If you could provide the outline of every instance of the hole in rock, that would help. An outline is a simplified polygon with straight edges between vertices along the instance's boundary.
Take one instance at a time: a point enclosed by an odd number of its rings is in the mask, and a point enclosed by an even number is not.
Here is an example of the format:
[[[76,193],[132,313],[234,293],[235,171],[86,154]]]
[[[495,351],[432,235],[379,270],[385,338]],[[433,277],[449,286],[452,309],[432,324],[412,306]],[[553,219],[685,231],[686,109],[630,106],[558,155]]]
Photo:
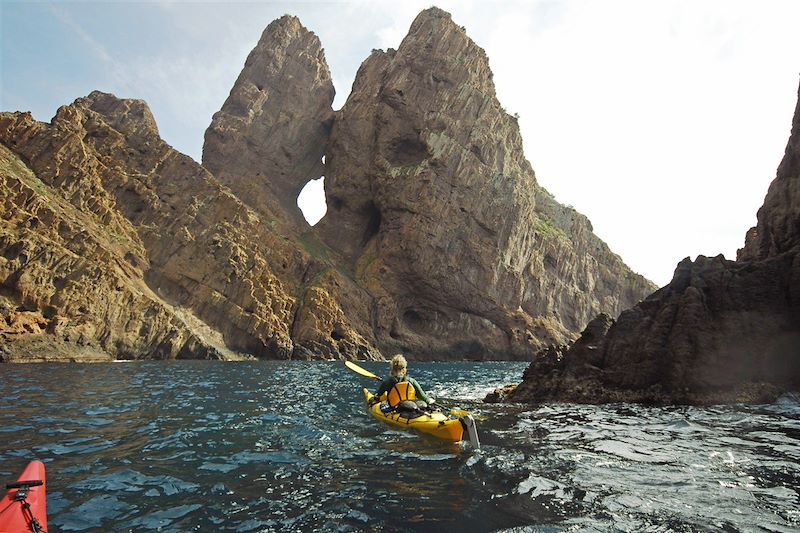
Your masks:
[[[369,240],[379,232],[381,224],[381,214],[377,207],[370,201],[366,209],[366,214],[368,218],[367,226],[364,233],[361,246],[365,246],[369,241]]]
[[[12,260],[19,256],[23,252],[24,248],[24,244],[21,240],[13,245],[7,248],[3,253],[3,257],[8,260]]]
[[[330,333],[330,337],[335,341],[343,340],[344,336],[337,331],[335,330]]]
[[[486,356],[487,352],[484,346],[477,340],[470,340],[468,341],[459,341],[451,348],[451,352],[458,355],[463,358],[470,360],[478,360],[482,359]]]
[[[141,195],[133,189],[118,189],[115,193],[118,206],[124,209],[127,213],[134,214],[140,214],[145,208],[145,202]]]
[[[303,188],[298,196],[297,201],[298,208],[302,211],[304,217],[309,225],[313,226],[327,213],[327,206],[324,191],[324,176],[317,179],[309,181]]]

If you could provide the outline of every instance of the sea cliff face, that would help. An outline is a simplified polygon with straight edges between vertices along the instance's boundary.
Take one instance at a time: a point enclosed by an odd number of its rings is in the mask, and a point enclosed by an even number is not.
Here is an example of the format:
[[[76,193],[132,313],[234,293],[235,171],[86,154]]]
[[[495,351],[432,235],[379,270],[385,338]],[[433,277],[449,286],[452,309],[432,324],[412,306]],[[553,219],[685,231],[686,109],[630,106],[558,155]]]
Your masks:
[[[528,358],[543,345],[570,340],[599,311],[615,316],[656,288],[633,272],[594,235],[587,217],[559,204],[538,183],[523,153],[518,126],[496,99],[487,57],[443,11],[433,7],[421,13],[397,51],[374,52],[361,67],[345,107],[335,114],[330,108],[334,92],[319,40],[293,17],[284,17],[268,25],[227,99],[206,132],[202,167],[164,143],[146,103],[97,92],[61,108],[50,124],[36,122],[27,113],[0,113],[0,198],[5,206],[0,228],[0,359],[8,361],[131,358],[376,358],[401,349],[413,359]],[[297,194],[309,180],[325,174],[328,215],[315,227],[309,229],[296,205]]]
[[[655,288],[643,278],[632,273],[593,233],[586,217],[555,202],[536,180],[532,168],[524,156],[518,124],[497,101],[487,56],[445,12],[434,7],[418,15],[398,50],[374,51],[358,72],[349,98],[335,119],[327,153],[326,195],[329,209],[316,231],[353,266],[358,280],[376,300],[375,333],[381,345],[433,358],[448,354],[493,358],[505,353],[529,358],[537,347],[567,339],[600,310],[617,315]]]
[[[309,277],[320,276],[314,293],[326,293],[323,270],[303,249],[274,230],[271,220],[250,210],[204,168],[162,142],[146,103],[97,92],[61,108],[51,124],[38,123],[25,113],[0,113],[0,139],[3,159],[2,188],[4,207],[0,264],[4,301],[12,324],[20,311],[41,315],[40,331],[3,331],[2,357],[8,360],[59,359],[49,351],[24,348],[32,341],[37,347],[52,341],[66,357],[82,359],[84,351],[115,358],[234,358],[242,356],[290,358],[297,348],[301,357],[311,352],[301,348],[306,340],[315,349],[314,337],[302,332],[306,318],[299,312]],[[378,358],[377,352],[349,326],[330,297],[321,306],[326,314],[325,326],[339,330],[339,341],[349,346],[341,356]],[[300,329],[294,341],[292,328]]]
[[[745,247],[738,252],[737,261],[699,256],[694,262],[686,258],[677,266],[672,282],[622,314],[616,322],[607,317],[597,318],[584,332],[580,339],[570,346],[553,347],[536,355],[517,389],[494,396],[521,402],[569,401],[588,402],[633,401],[694,403],[771,401],[783,391],[800,389],[800,93],[786,152],[758,214],[758,225],[747,233]]]

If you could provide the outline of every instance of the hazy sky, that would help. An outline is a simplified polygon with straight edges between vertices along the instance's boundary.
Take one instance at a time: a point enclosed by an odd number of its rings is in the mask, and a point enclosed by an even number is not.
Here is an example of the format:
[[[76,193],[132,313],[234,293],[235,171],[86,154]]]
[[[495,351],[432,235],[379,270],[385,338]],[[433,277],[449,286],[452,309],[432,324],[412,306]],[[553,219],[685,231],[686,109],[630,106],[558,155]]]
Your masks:
[[[461,1],[437,1],[488,55],[500,101],[510,113],[518,113],[527,156],[536,171],[538,181],[562,202],[589,216],[597,234],[635,270],[662,286],[670,280],[676,263],[687,256],[724,254],[734,258],[775,174],[789,136],[800,76],[800,1],[621,0]],[[281,2],[236,3],[165,1],[113,2],[0,2],[2,53],[0,60],[0,111],[30,110],[36,119],[49,121],[58,107],[96,89],[149,102],[165,141],[200,162],[204,130],[227,96],[249,53],[270,21],[286,13],[294,14],[322,40],[337,92],[334,108],[343,105],[358,67],[374,48],[398,47],[417,12],[433,4],[413,1]]]

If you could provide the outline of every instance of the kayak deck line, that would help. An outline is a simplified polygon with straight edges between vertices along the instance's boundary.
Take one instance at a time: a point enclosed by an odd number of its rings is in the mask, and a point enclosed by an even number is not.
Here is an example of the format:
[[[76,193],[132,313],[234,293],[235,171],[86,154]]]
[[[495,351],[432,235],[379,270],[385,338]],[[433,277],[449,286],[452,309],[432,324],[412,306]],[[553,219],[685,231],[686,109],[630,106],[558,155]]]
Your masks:
[[[47,524],[46,509],[46,481],[44,464],[39,461],[31,461],[16,481],[6,485],[7,492],[0,507],[0,532],[23,532],[46,533]]]

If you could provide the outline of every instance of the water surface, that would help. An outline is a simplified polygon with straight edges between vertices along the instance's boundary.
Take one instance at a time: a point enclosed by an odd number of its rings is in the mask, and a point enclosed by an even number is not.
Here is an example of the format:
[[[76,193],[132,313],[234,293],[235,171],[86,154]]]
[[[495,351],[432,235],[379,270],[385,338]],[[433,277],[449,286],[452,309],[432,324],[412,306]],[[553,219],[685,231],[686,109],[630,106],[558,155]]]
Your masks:
[[[472,411],[478,419],[482,450],[443,443],[383,427],[366,414],[360,387],[376,384],[348,373],[340,363],[276,362],[138,362],[84,365],[0,365],[0,477],[11,481],[31,458],[46,461],[50,531],[545,531],[800,531],[800,403],[790,396],[770,406],[672,407],[554,405],[542,407],[481,404],[480,399],[497,385],[519,381],[524,363],[444,363],[412,364],[413,375],[436,397]],[[381,375],[385,363],[363,365]]]

